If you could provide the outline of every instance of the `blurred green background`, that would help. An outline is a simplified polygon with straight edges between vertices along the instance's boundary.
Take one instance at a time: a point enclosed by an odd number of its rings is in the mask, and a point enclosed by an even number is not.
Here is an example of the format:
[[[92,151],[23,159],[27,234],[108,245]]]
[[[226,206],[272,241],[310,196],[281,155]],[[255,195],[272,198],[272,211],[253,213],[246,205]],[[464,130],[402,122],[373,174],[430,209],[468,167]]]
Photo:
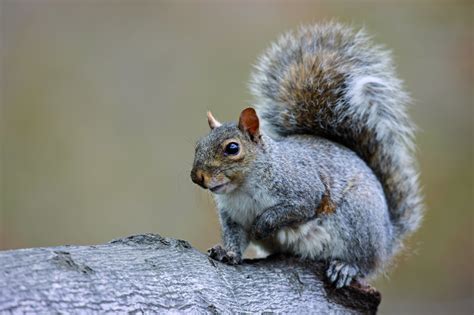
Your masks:
[[[333,18],[367,28],[376,40],[393,50],[399,73],[415,100],[411,113],[420,128],[417,139],[422,180],[428,212],[422,228],[410,241],[406,253],[399,258],[397,267],[374,284],[383,292],[382,314],[469,314],[473,313],[473,121],[473,2],[429,1],[226,2],[168,1],[32,1],[1,1],[1,85],[0,249],[58,245],[99,243],[134,233],[152,232],[188,240],[201,251],[219,241],[219,229],[212,200],[209,194],[191,183],[189,175],[196,139],[207,132],[205,113],[210,108],[220,120],[235,120],[242,108],[252,103],[247,84],[252,62],[281,33],[299,25]]]

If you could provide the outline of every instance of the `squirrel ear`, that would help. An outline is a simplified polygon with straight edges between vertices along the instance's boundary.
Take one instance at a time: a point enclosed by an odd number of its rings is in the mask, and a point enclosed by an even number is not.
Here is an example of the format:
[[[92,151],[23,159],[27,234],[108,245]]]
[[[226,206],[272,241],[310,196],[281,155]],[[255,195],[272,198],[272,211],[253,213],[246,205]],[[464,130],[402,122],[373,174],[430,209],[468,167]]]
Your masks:
[[[249,133],[249,134],[254,142],[255,141],[259,139],[259,119],[255,110],[254,109],[249,107],[245,109],[241,112],[238,126],[241,131]]]
[[[207,114],[208,123],[210,128],[213,129],[221,126],[222,124],[214,118],[214,117],[210,111],[208,111]]]

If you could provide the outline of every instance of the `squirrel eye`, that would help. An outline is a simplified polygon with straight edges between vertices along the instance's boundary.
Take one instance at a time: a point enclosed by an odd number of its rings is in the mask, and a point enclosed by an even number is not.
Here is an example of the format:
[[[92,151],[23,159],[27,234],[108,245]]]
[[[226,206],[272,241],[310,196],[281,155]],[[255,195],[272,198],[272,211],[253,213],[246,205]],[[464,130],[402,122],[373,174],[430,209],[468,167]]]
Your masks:
[[[235,155],[239,153],[240,147],[239,149],[239,144],[235,142],[230,142],[232,143],[227,144],[225,148],[224,153],[226,155]]]

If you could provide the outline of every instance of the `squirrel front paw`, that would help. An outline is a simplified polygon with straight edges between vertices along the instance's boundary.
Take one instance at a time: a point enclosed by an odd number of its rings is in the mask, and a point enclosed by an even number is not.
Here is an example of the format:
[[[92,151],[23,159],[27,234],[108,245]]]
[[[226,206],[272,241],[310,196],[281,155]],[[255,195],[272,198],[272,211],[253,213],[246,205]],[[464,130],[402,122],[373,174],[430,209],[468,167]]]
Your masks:
[[[215,260],[231,265],[235,265],[243,263],[242,262],[242,258],[240,254],[236,253],[233,251],[229,251],[224,248],[220,245],[215,245],[215,246],[209,249],[208,252],[209,257],[210,257]]]
[[[342,287],[350,285],[353,280],[359,275],[359,268],[353,265],[339,261],[340,260],[332,260],[329,264],[326,274],[331,283],[332,283],[338,288],[342,288]]]

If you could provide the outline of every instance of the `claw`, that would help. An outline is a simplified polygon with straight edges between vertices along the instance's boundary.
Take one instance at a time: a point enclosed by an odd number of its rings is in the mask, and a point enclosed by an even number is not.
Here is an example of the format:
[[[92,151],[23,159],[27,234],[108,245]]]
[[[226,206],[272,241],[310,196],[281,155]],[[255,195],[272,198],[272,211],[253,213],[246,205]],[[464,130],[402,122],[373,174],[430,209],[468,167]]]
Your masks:
[[[341,288],[341,287],[345,286],[345,284],[347,280],[350,275],[349,276],[348,271],[349,267],[348,266],[344,266],[340,271],[336,286],[337,288]]]
[[[341,288],[350,284],[354,278],[359,273],[358,268],[352,265],[336,260],[331,261],[326,273],[329,279],[337,288]]]
[[[333,273],[330,279],[332,283],[333,282],[335,282],[342,276],[339,274],[341,270],[344,266],[344,264],[340,263],[336,263],[333,269]]]

